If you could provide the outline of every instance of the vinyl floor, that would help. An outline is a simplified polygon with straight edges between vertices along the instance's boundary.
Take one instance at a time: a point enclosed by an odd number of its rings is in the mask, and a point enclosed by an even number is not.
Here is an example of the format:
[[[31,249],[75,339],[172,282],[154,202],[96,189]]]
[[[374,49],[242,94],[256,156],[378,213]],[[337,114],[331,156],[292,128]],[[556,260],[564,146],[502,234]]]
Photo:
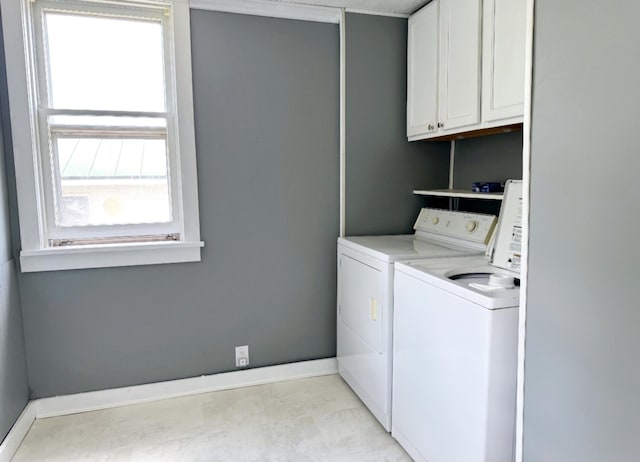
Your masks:
[[[274,461],[398,462],[412,460],[376,420],[339,376],[331,375],[196,395],[73,415],[36,420],[14,457],[13,462],[152,462]]]

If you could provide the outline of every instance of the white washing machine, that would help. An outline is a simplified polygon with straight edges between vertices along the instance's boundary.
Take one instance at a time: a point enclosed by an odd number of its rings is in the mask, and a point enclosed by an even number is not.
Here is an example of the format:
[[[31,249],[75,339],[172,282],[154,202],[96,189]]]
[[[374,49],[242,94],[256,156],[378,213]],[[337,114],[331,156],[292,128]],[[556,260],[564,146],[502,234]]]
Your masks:
[[[375,236],[347,237],[338,239],[338,302],[337,325],[337,356],[339,373],[388,432],[391,430],[391,394],[392,378],[393,262],[403,259],[432,258],[449,256],[482,255],[485,251],[496,224],[496,217],[492,215],[474,214],[426,208],[421,210],[414,227],[415,235]]]
[[[392,434],[416,462],[513,462],[514,452],[519,292],[520,242],[522,223],[522,184],[514,181],[507,183],[492,255],[407,261],[395,264],[394,296],[393,411]]]

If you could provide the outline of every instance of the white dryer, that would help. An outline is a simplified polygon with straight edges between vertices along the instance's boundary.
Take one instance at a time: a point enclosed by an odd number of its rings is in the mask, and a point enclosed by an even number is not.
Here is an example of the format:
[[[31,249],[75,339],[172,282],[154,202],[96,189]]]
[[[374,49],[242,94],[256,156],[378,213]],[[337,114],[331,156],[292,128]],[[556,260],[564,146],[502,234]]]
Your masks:
[[[513,462],[515,420],[519,292],[520,244],[522,225],[522,182],[507,182],[492,257],[480,256],[407,261],[395,265],[393,383],[393,412],[392,433],[414,460],[425,462]]]
[[[476,214],[425,208],[421,210],[414,227],[415,235],[373,236],[338,238],[338,302],[337,325],[337,356],[339,373],[388,432],[391,430],[393,283],[393,263],[400,260],[484,254],[496,224],[496,217],[492,215]]]

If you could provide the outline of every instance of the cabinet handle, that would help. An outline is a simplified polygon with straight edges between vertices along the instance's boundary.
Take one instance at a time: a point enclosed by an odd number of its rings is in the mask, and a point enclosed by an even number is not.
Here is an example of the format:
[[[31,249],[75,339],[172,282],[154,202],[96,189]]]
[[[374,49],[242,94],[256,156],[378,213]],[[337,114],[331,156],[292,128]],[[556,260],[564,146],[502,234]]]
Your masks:
[[[437,126],[439,127],[437,128],[442,128],[444,127],[444,123],[440,122],[438,122]]]
[[[429,124],[428,126],[428,130],[431,131],[435,129],[433,128],[435,128],[433,124]]]

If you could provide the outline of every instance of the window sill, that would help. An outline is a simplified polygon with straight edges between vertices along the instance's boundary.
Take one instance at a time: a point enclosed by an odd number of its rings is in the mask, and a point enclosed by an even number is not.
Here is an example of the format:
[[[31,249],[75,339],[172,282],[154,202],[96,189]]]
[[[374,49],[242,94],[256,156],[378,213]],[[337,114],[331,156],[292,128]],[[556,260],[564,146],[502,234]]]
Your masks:
[[[201,260],[201,249],[205,242],[195,241],[197,242],[176,242],[88,245],[70,247],[59,247],[36,250],[20,251],[21,272],[36,272],[96,268],[146,265],[188,262],[197,262]]]

